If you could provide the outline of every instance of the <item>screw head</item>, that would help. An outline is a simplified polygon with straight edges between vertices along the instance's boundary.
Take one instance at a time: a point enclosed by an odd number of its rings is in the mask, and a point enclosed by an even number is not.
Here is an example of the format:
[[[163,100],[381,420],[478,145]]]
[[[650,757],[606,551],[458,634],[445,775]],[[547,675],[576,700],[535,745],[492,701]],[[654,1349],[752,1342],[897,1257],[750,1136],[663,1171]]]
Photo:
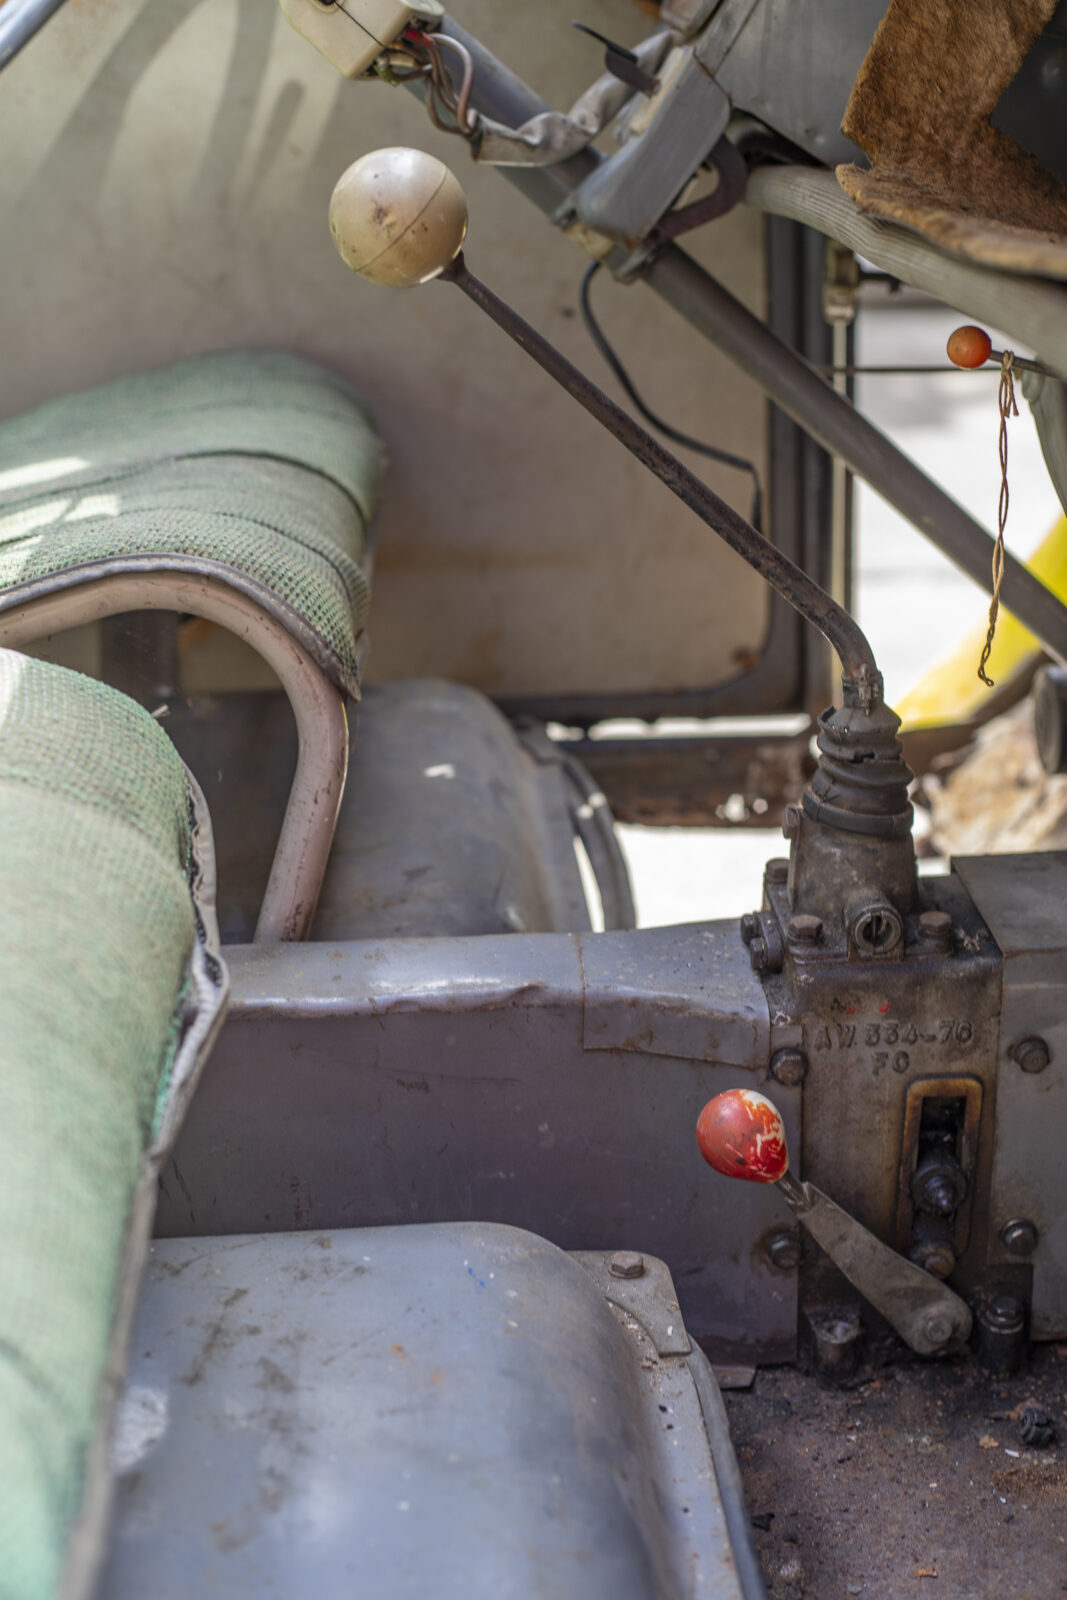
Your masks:
[[[823,929],[822,920],[816,916],[805,914],[798,914],[789,919],[786,930],[790,938],[799,942],[817,942],[821,937]]]
[[[1022,1257],[1030,1256],[1036,1247],[1039,1236],[1037,1226],[1028,1219],[1013,1219],[1006,1224],[1001,1232],[1001,1241],[1008,1252],[1015,1256]]]
[[[770,1072],[776,1081],[787,1087],[796,1087],[804,1081],[808,1067],[808,1061],[804,1052],[795,1048],[784,1048],[775,1052],[770,1061]]]
[[[1015,1045],[1011,1052],[1012,1059],[1018,1064],[1023,1072],[1030,1074],[1036,1074],[1045,1070],[1050,1062],[1050,1052],[1045,1041],[1037,1036],[1024,1039]]]
[[[782,1231],[770,1235],[765,1242],[765,1254],[771,1266],[776,1270],[783,1272],[795,1270],[799,1265],[802,1253],[800,1238],[795,1232]]]
[[[951,936],[953,928],[952,918],[949,913],[939,910],[927,910],[921,913],[919,921],[921,934],[926,938],[941,940],[947,939]]]
[[[644,1275],[646,1268],[643,1256],[636,1252],[624,1251],[618,1251],[613,1254],[608,1263],[608,1270],[611,1275],[623,1279],[636,1279]]]

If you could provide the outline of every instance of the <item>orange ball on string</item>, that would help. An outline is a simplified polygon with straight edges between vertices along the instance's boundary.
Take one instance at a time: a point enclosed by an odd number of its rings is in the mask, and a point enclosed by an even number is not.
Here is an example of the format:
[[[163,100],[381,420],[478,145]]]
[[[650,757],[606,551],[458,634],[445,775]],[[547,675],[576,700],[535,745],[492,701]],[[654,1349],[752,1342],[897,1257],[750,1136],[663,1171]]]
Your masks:
[[[988,334],[982,328],[972,325],[965,325],[954,330],[948,339],[946,349],[950,361],[959,367],[972,369],[982,366],[990,357],[992,350],[992,342]]]

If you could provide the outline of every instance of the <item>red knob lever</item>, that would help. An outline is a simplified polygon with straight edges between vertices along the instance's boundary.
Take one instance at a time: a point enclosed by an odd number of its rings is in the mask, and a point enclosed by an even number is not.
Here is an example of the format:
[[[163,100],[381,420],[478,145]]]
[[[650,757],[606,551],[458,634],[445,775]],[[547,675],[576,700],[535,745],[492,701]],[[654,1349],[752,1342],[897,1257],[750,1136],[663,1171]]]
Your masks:
[[[941,1354],[968,1337],[971,1325],[970,1308],[950,1289],[882,1242],[810,1182],[800,1183],[788,1170],[789,1160],[783,1121],[775,1105],[763,1095],[744,1088],[719,1094],[704,1106],[697,1123],[697,1142],[704,1159],[722,1175],[762,1183],[775,1183],[798,1219],[840,1269],[915,1351],[921,1355]]]
[[[789,1161],[784,1125],[780,1114],[771,1101],[761,1094],[747,1089],[738,1089],[719,1094],[704,1106],[697,1123],[697,1140],[703,1158],[717,1171],[727,1176],[762,1183],[779,1182],[787,1172]]]

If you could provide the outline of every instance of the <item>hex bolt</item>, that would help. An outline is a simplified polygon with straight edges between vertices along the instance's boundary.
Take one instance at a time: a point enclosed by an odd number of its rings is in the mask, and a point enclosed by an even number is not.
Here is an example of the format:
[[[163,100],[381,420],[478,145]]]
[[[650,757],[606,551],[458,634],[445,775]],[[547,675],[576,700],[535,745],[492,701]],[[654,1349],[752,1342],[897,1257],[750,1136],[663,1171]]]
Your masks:
[[[750,945],[759,932],[759,926],[758,913],[750,912],[742,915],[739,926],[742,942],[746,945]]]
[[[1025,1073],[1036,1074],[1045,1070],[1050,1062],[1050,1054],[1047,1044],[1042,1038],[1034,1036],[1023,1039],[1012,1048],[1011,1057]]]
[[[769,963],[769,958],[767,946],[765,939],[761,937],[752,939],[748,944],[751,968],[758,973],[767,970]]]
[[[922,1324],[923,1337],[933,1346],[938,1347],[947,1344],[952,1337],[954,1330],[952,1320],[943,1310],[933,1309],[924,1318]]]
[[[802,1083],[806,1075],[808,1067],[807,1057],[802,1050],[794,1048],[782,1048],[775,1052],[770,1061],[770,1073],[775,1080],[786,1087],[796,1087]]]
[[[770,1266],[778,1271],[787,1272],[795,1270],[800,1264],[802,1249],[799,1237],[795,1232],[782,1231],[770,1235],[765,1242],[765,1253]]]
[[[791,842],[798,837],[801,825],[801,812],[799,807],[794,804],[785,806],[782,819],[782,832],[785,839]]]
[[[1011,1332],[1021,1331],[1024,1321],[1025,1309],[1021,1300],[1012,1295],[1004,1294],[995,1297],[988,1305],[985,1315],[990,1326],[998,1331]]]
[[[940,942],[946,942],[950,940],[953,932],[953,922],[949,913],[939,910],[927,910],[921,913],[919,921],[920,931],[923,937]]]
[[[625,1251],[618,1251],[613,1254],[608,1264],[609,1273],[613,1276],[622,1279],[634,1279],[642,1277],[646,1270],[644,1258],[640,1253]]]
[[[771,858],[766,863],[764,871],[766,884],[779,887],[783,886],[788,882],[789,861],[785,858]]]
[[[1018,1257],[1025,1257],[1032,1254],[1038,1242],[1039,1235],[1036,1225],[1028,1219],[1011,1219],[1001,1231],[1001,1242],[1009,1253]]]
[[[805,914],[798,914],[789,919],[786,930],[790,938],[798,942],[817,942],[821,937],[823,929],[822,920],[816,916]]]

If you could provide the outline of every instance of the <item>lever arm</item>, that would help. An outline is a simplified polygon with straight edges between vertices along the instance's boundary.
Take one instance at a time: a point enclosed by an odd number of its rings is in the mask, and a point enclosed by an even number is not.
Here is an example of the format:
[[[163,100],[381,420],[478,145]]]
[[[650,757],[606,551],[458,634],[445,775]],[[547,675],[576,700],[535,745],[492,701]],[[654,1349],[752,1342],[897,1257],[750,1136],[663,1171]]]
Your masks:
[[[732,1090],[713,1098],[704,1108],[697,1123],[697,1141],[702,1154],[711,1166],[726,1176],[777,1185],[799,1221],[842,1272],[917,1354],[931,1357],[957,1347],[970,1336],[972,1317],[969,1307],[954,1291],[886,1245],[812,1183],[798,1181],[788,1170],[788,1150],[781,1115],[770,1100],[751,1090]]]

